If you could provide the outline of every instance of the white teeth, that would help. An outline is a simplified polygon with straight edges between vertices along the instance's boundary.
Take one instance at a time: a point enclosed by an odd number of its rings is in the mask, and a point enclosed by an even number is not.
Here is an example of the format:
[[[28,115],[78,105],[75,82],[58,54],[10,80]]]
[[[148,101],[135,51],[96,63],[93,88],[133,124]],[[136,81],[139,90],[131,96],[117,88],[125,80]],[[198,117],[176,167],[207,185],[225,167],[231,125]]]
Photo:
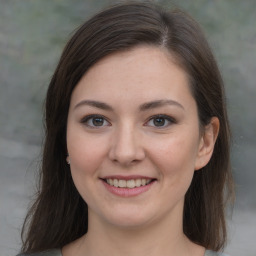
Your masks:
[[[115,187],[126,188],[133,188],[147,185],[148,184],[152,181],[151,179],[147,179],[143,178],[144,179],[137,179],[125,180],[111,179],[107,179],[106,182],[110,185]]]
[[[107,179],[107,183],[113,186],[114,185],[114,181],[111,179]]]
[[[114,179],[113,184],[113,186],[118,187],[119,183],[117,179]]]
[[[142,179],[136,179],[135,181],[135,185],[136,187],[140,187],[142,183],[141,180]]]
[[[127,183],[127,187],[130,188],[134,188],[135,186],[135,181],[133,180],[129,180],[125,183]]]
[[[124,180],[119,180],[118,186],[122,188],[126,187],[126,181]]]

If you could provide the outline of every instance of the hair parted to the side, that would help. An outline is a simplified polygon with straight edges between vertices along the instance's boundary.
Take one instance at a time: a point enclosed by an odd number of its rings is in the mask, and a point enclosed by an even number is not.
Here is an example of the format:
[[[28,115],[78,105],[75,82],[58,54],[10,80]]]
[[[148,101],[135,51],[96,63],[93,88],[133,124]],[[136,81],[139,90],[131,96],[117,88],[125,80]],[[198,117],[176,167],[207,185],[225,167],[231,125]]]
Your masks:
[[[77,191],[73,183],[69,168],[66,162],[67,153],[66,146],[66,128],[68,112],[72,91],[89,68],[105,56],[115,52],[127,50],[140,45],[150,45],[164,48],[171,53],[187,74],[189,78],[191,90],[197,104],[200,123],[202,127],[208,123],[211,117],[216,116],[220,122],[220,129],[213,155],[208,165],[195,173],[190,187],[186,194],[184,210],[184,232],[190,240],[207,248],[218,251],[224,247],[226,240],[226,229],[224,209],[227,197],[232,194],[232,179],[230,167],[230,133],[226,109],[223,82],[215,60],[204,36],[199,26],[191,17],[179,10],[167,11],[151,3],[131,2],[117,5],[109,8],[99,13],[86,22],[77,30],[64,49],[58,65],[49,86],[46,99],[45,121],[46,125],[44,148],[40,177],[40,185],[36,200],[26,217],[22,232],[23,242],[22,252],[35,252],[55,248],[60,248],[66,244],[78,238],[87,232],[87,206]]]

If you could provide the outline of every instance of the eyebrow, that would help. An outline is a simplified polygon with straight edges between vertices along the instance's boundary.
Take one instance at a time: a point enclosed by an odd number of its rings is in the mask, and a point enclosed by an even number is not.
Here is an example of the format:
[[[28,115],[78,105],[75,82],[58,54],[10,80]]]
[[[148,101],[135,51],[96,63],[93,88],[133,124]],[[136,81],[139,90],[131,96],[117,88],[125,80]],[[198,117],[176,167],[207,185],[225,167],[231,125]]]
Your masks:
[[[113,111],[113,108],[109,105],[105,103],[97,101],[91,100],[84,100],[80,102],[76,105],[75,105],[74,109],[79,108],[77,107],[83,106],[85,105],[94,107],[105,110],[112,111]]]
[[[173,105],[178,107],[182,109],[184,109],[184,108],[181,104],[176,101],[172,100],[154,100],[156,101],[147,102],[141,105],[140,105],[139,109],[140,111],[144,111],[156,108],[161,107],[168,105]],[[109,105],[103,102],[96,101],[92,100],[83,100],[76,105],[75,105],[74,109],[78,108],[78,107],[86,105],[109,111],[113,111],[113,108]]]
[[[154,101],[142,104],[140,107],[140,110],[143,111],[144,111],[160,107],[167,105],[173,105],[183,109],[184,111],[184,109],[183,105],[182,105],[176,101],[172,100],[157,100],[155,101]]]

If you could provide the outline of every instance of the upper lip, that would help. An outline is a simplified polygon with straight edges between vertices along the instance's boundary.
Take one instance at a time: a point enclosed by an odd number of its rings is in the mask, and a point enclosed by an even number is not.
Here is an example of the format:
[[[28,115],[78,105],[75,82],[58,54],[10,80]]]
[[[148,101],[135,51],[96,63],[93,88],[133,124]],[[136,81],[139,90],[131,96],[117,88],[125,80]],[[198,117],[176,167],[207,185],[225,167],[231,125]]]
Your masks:
[[[103,180],[110,179],[126,180],[139,179],[150,179],[152,180],[157,178],[147,176],[137,175],[131,175],[127,176],[119,175],[109,175],[107,176],[101,177],[101,179],[105,179]]]

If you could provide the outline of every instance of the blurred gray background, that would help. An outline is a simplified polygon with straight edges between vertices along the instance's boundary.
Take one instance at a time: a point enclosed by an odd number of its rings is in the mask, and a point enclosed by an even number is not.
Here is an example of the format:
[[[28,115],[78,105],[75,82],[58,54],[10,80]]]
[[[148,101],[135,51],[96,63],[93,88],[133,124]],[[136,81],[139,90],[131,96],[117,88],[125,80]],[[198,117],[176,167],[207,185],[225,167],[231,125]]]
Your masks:
[[[96,11],[117,1],[83,0],[0,0],[0,164],[0,256],[15,255],[19,250],[21,244],[20,239],[20,230],[30,200],[33,196],[36,173],[40,160],[43,128],[42,117],[44,96],[49,82],[56,65],[62,49],[75,28]],[[231,256],[256,256],[255,240],[256,236],[256,108],[256,0],[198,0],[162,1],[157,1],[166,6],[177,6],[189,12],[202,26],[209,40],[218,61],[226,86],[229,115],[233,132],[233,144],[232,155],[233,171],[236,182],[237,198],[232,220],[229,216],[229,243],[226,250]]]

